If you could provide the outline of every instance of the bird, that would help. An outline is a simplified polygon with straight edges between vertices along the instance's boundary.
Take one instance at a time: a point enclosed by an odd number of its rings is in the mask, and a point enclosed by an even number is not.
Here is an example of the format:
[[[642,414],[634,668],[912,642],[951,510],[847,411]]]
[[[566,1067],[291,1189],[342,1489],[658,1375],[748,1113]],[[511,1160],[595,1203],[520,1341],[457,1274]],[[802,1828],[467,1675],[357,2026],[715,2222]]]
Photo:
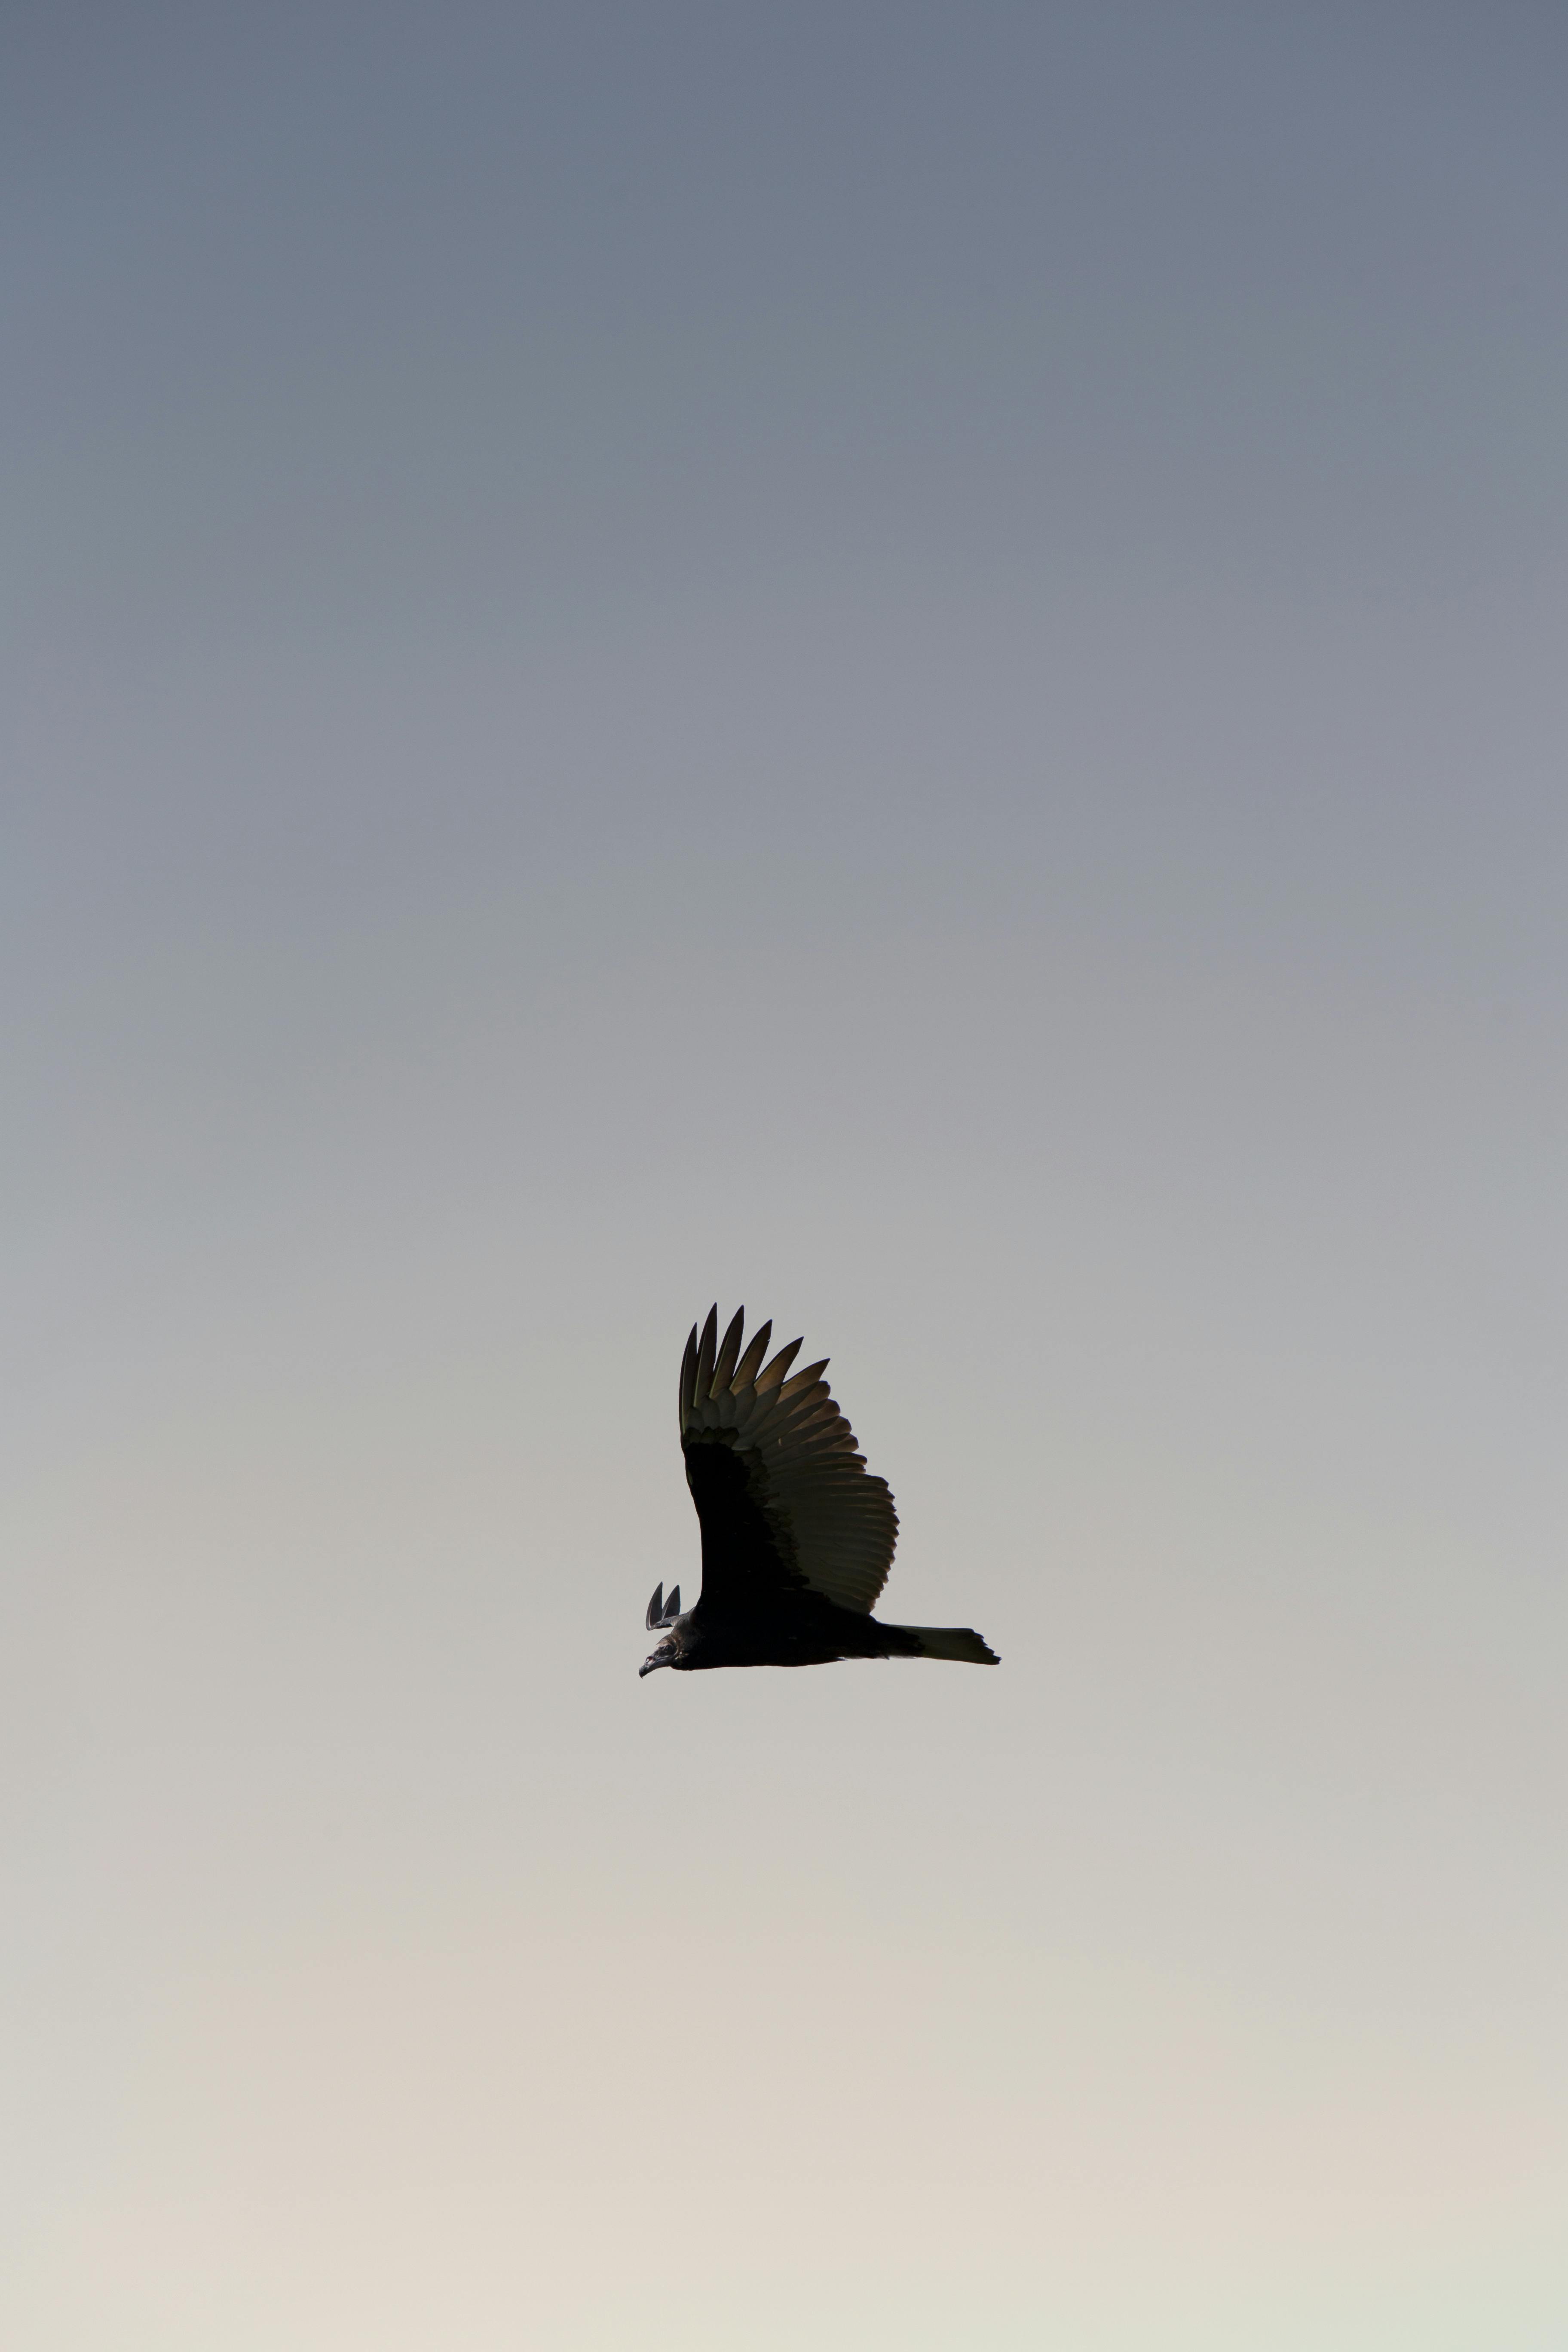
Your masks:
[[[803,1340],[795,1339],[763,1364],[773,1326],[765,1321],[742,1353],[745,1309],[737,1312],[719,1342],[717,1306],[687,1340],[679,1378],[679,1427],[687,1475],[701,1532],[701,1591],[691,1610],[682,1612],[679,1584],[666,1599],[661,1580],[647,1606],[645,1626],[664,1635],[638,1670],[811,1665],[846,1659],[918,1656],[995,1664],[998,1657],[974,1630],[883,1623],[869,1613],[889,1573],[900,1523],[887,1482],[868,1473],[848,1423],[831,1396],[825,1359],[789,1378]]]

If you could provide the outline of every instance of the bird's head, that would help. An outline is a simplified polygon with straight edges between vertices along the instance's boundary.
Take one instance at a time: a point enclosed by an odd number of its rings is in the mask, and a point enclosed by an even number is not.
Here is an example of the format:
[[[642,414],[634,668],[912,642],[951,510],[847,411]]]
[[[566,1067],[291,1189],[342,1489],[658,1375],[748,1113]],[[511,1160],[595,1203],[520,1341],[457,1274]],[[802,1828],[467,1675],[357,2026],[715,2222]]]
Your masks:
[[[639,1670],[639,1677],[663,1666],[677,1666],[681,1661],[680,1597],[679,1585],[673,1589],[666,1601],[661,1582],[656,1589],[646,1612],[645,1623],[648,1630],[673,1628],[649,1654]]]

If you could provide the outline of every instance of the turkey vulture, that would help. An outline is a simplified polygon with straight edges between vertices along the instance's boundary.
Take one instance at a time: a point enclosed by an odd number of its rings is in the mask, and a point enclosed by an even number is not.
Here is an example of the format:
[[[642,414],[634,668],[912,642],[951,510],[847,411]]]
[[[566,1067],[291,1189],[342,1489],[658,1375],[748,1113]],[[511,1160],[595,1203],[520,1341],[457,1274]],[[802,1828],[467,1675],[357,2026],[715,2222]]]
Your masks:
[[[805,1665],[854,1657],[921,1656],[996,1664],[995,1655],[974,1631],[882,1624],[868,1613],[889,1574],[899,1522],[886,1482],[867,1473],[850,1427],[831,1398],[823,1360],[787,1379],[802,1341],[793,1341],[763,1368],[773,1325],[765,1323],[741,1354],[745,1310],[739,1311],[718,1344],[716,1307],[687,1342],[679,1380],[679,1422],[686,1472],[702,1531],[702,1589],[691,1611],[680,1612],[679,1586],[665,1599],[661,1583],[647,1606],[647,1626],[668,1631],[639,1670]]]

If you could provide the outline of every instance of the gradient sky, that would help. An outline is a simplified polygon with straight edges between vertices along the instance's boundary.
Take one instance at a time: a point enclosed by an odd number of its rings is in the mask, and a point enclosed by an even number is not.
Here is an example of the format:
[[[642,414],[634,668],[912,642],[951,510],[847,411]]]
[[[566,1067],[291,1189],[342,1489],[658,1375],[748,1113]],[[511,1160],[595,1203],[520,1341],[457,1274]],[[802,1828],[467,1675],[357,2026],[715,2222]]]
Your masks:
[[[1568,732],[1568,16],[1552,5],[772,5],[105,7],[19,4],[0,35],[4,530],[5,1675],[5,2341],[54,2352],[1552,2352],[1568,2337],[1568,1888],[1563,1868]],[[714,1298],[806,1337],[901,1508],[889,1616],[979,1625],[1003,1668],[897,1665],[637,1680],[648,1590],[697,1571],[674,1415],[684,1333]]]

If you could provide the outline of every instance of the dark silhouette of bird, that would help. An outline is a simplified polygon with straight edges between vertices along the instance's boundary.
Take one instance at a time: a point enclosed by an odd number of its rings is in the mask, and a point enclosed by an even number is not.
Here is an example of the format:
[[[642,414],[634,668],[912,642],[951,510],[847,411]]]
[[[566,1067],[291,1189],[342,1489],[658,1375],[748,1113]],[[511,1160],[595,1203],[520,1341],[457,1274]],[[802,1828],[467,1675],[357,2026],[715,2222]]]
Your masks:
[[[742,1354],[745,1310],[738,1311],[719,1343],[716,1307],[688,1339],[679,1376],[679,1424],[686,1470],[701,1530],[702,1593],[690,1611],[681,1613],[679,1585],[667,1599],[658,1586],[646,1612],[648,1630],[668,1629],[639,1671],[766,1665],[799,1666],[848,1658],[920,1656],[992,1664],[997,1657],[973,1629],[910,1627],[880,1622],[869,1613],[889,1574],[899,1525],[891,1494],[883,1479],[868,1474],[848,1423],[831,1397],[824,1360],[787,1378],[802,1342],[795,1339],[763,1366],[773,1326],[765,1322]]]

